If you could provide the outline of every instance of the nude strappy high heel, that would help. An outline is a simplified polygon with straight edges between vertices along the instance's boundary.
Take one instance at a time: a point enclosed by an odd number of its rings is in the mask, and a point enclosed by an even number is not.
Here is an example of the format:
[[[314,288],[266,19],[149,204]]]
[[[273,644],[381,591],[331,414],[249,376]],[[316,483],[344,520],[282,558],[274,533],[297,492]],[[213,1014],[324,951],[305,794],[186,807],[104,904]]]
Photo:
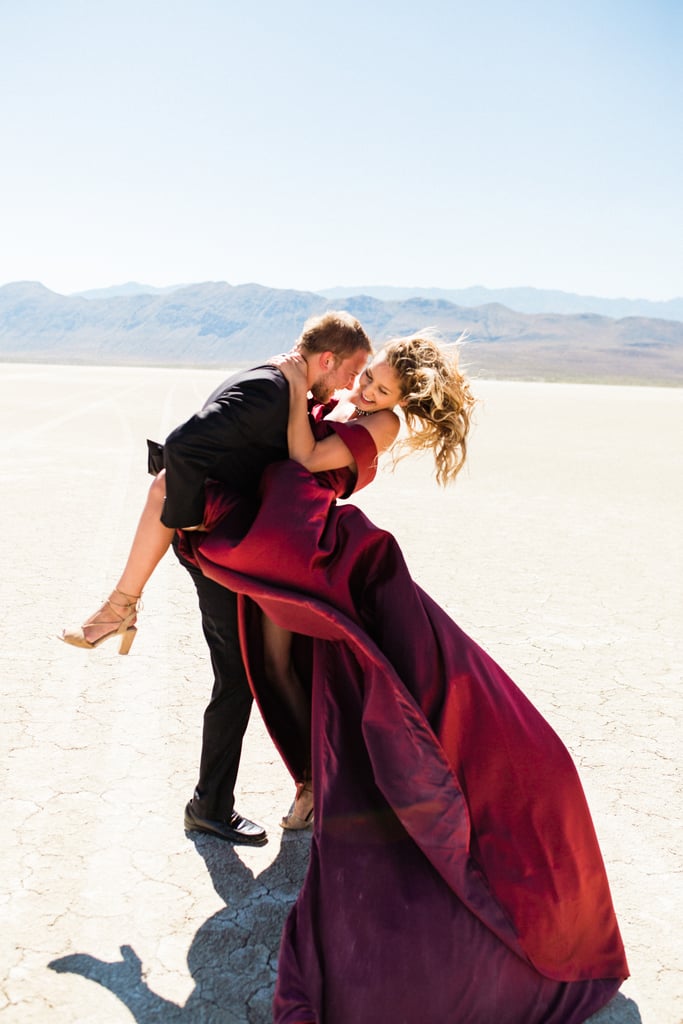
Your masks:
[[[288,830],[304,830],[312,826],[313,820],[314,809],[312,805],[304,817],[296,812],[297,804],[301,801],[305,794],[309,795],[311,801],[313,791],[311,782],[307,781],[297,784],[295,800],[291,806],[287,815],[283,817],[280,823],[282,828]],[[309,800],[305,798],[305,804],[308,805]]]
[[[135,624],[137,613],[141,606],[141,595],[129,595],[115,588],[103,606],[104,610],[108,605],[116,619],[96,619],[72,630],[64,630],[59,639],[72,646],[90,650],[95,648],[105,641],[116,636],[121,636],[119,655],[125,655],[129,653],[137,631]],[[111,626],[114,627],[93,641],[87,640],[84,630],[91,626]],[[113,595],[120,595],[124,600],[116,601]],[[117,610],[119,608],[123,610],[122,615]]]

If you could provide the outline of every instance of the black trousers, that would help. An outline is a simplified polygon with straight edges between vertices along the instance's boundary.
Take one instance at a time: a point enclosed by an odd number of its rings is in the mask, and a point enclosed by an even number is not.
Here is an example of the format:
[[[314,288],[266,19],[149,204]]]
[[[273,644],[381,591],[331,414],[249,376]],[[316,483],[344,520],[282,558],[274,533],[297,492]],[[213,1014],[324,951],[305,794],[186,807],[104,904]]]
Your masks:
[[[210,702],[205,709],[198,781],[193,798],[193,806],[199,816],[216,820],[229,819],[234,807],[234,793],[244,734],[248,724],[252,700],[240,649],[237,621],[237,595],[204,576],[199,569],[186,561],[176,550],[179,560],[191,575],[197,592],[204,635],[209,648],[214,679]]]

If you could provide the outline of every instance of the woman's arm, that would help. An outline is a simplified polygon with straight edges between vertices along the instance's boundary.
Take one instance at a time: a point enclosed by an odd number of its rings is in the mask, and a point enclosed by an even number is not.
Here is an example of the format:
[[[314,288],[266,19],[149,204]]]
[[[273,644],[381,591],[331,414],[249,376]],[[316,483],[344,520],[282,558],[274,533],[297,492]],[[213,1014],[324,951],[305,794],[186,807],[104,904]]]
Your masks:
[[[308,414],[308,401],[307,368],[304,358],[297,353],[290,353],[277,359],[276,363],[289,383],[290,389],[290,403],[288,427],[288,445],[290,458],[300,463],[311,472],[319,472],[347,467],[356,468],[352,452],[336,433],[322,440],[316,440],[312,431]],[[362,425],[372,436],[379,454],[388,449],[396,438],[401,422],[392,410],[384,410],[363,418]]]
[[[287,437],[289,454],[291,458],[309,468],[308,461],[315,452],[317,444],[311,428],[308,412],[308,398],[307,365],[303,357],[297,353],[290,353],[285,356],[277,358],[276,363],[289,383],[290,397]],[[347,461],[337,465],[347,465]],[[350,454],[346,448],[349,458]]]

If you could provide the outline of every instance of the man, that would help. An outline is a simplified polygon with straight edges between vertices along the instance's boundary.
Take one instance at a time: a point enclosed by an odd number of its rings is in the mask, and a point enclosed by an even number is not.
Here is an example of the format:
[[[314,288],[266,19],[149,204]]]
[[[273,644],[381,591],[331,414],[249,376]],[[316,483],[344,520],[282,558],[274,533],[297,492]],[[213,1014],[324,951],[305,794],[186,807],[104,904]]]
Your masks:
[[[287,457],[287,425],[289,409],[289,387],[281,371],[273,365],[264,365],[233,375],[210,396],[202,410],[172,432],[165,442],[166,500],[161,521],[170,528],[200,529],[204,506],[204,483],[207,477],[223,481],[246,494],[255,494],[263,469],[270,463]],[[243,738],[248,723],[252,699],[241,656],[237,625],[237,595],[212,581],[175,552],[192,577],[197,591],[204,633],[210,652],[215,684],[205,712],[198,784],[185,810],[184,829],[209,833],[234,843],[261,845],[266,842],[266,831],[234,810],[234,792]],[[318,401],[326,403],[336,390],[348,388],[363,368],[373,347],[358,321],[345,312],[329,312],[307,321],[295,346],[307,363],[309,390]]]

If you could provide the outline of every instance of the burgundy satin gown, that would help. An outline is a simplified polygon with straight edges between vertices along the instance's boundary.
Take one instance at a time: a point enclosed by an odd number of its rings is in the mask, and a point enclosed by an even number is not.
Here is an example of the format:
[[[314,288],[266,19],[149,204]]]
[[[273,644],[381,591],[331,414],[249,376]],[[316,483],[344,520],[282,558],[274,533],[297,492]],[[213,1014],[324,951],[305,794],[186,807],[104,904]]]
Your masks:
[[[185,535],[204,573],[241,594],[241,635],[250,681],[268,729],[295,779],[301,779],[311,757],[316,814],[308,872],[282,935],[274,1009],[277,1024],[579,1024],[610,1000],[629,973],[603,863],[579,777],[564,744],[511,679],[411,578],[396,541],[352,505],[339,505],[335,499],[372,480],[377,455],[370,435],[358,422],[332,425],[355,454],[359,479],[345,471],[314,476],[292,461],[272,465],[265,473],[259,507],[249,508],[219,487],[207,491],[207,517],[218,523],[209,535]],[[311,685],[311,746],[296,730],[288,710],[265,684],[262,670],[261,611],[298,635],[294,648],[299,675]]]

